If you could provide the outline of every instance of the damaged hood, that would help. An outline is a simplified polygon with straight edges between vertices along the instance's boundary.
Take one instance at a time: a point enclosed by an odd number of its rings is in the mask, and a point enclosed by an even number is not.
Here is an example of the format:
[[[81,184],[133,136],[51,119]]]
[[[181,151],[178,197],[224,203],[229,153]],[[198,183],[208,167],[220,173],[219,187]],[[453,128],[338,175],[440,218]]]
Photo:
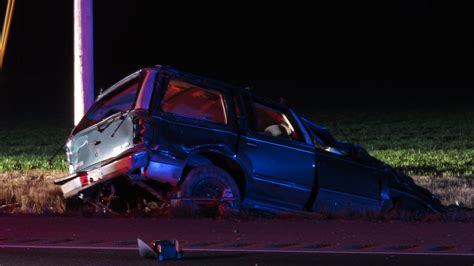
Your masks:
[[[388,165],[372,156],[367,152],[367,150],[360,146],[352,143],[346,142],[342,142],[335,139],[328,129],[324,127],[313,122],[306,117],[302,117],[303,122],[308,128],[313,138],[314,144],[319,148],[329,151],[329,149],[336,149],[337,153],[341,155],[346,156],[360,163],[373,167],[380,168],[384,168],[388,167]]]

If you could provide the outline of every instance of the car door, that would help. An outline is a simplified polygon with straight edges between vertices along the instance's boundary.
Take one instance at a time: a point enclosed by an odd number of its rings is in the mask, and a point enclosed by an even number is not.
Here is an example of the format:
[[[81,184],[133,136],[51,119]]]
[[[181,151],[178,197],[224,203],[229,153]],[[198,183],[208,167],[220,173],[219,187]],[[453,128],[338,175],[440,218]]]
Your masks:
[[[322,151],[317,153],[316,158],[316,163],[318,171],[318,178],[319,190],[317,194],[316,200],[313,206],[313,210],[318,211],[339,211],[343,210],[350,211],[379,211],[382,207],[381,190],[382,186],[380,177],[378,170],[357,163],[350,159],[341,157],[340,155],[330,154]]]
[[[315,148],[308,142],[309,138],[292,112],[287,108],[256,99],[244,94],[243,98],[246,114],[239,141],[238,155],[251,171],[251,175],[247,190],[247,201],[255,207],[282,208],[295,209],[299,210],[303,209],[309,198],[314,182],[315,171],[314,167],[315,155]]]
[[[212,151],[230,154],[235,154],[238,140],[235,117],[232,100],[231,93],[225,89],[209,85],[202,80],[198,80],[185,76],[175,75],[160,75],[158,82],[160,89],[156,92],[152,120],[153,134],[151,146],[157,151],[152,154],[151,160],[168,166],[164,167],[160,165],[159,169],[182,168],[189,155],[195,153]]]
[[[318,135],[318,130],[313,130],[309,127],[309,132],[315,144],[316,150],[317,192],[313,207],[313,211],[379,211],[382,207],[383,200],[381,191],[382,189],[380,170],[363,164],[357,161],[345,152],[334,147],[324,141],[325,135]]]

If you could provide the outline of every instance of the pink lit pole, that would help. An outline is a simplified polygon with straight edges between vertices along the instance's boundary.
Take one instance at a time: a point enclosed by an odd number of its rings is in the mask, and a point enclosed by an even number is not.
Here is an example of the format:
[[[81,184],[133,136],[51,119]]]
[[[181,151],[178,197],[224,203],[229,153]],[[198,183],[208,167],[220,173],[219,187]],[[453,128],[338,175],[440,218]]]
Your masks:
[[[90,107],[94,100],[94,83],[93,68],[94,64],[93,59],[93,0],[74,0],[74,122],[76,126],[80,120]]]

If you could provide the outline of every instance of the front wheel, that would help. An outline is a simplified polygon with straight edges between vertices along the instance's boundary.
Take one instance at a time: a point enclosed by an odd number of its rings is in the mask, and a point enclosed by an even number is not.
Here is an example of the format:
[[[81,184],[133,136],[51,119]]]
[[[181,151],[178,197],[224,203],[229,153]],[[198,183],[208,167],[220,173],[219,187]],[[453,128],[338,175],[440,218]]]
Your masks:
[[[216,166],[210,165],[199,166],[191,170],[179,188],[176,199],[172,199],[174,209],[177,211],[191,212],[192,214],[217,215],[227,211],[235,212],[239,212],[241,199],[239,189],[233,178],[224,170]]]
[[[422,203],[412,199],[404,197],[394,199],[394,203],[392,208],[387,213],[389,217],[394,218],[410,219],[417,218],[427,215],[431,213],[429,207]]]

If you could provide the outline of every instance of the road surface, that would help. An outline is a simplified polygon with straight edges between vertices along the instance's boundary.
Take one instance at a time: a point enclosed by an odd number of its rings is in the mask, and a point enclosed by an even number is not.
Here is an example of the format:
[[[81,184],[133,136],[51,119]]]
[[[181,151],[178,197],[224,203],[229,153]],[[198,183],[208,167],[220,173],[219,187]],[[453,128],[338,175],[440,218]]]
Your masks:
[[[249,265],[253,266],[274,265],[381,265],[385,266],[414,265],[439,266],[456,265],[461,265],[472,266],[474,263],[474,256],[412,255],[355,254],[305,254],[267,253],[225,252],[189,252],[185,253],[185,258],[181,261],[168,261],[160,264],[152,259],[146,259],[139,257],[137,251],[121,250],[123,251],[91,250],[22,249],[4,248],[0,248],[0,266],[21,265],[76,265],[80,266],[89,265],[188,265],[224,265],[228,266],[235,265]]]
[[[255,219],[243,220],[219,219],[133,218],[18,216],[6,215],[0,217],[0,266],[13,265],[156,265],[156,261],[143,259],[138,256],[136,239],[140,238],[149,243],[155,239],[179,239],[185,251],[185,260],[167,263],[162,265],[354,265],[474,265],[474,224],[470,223],[381,221],[363,220]]]

